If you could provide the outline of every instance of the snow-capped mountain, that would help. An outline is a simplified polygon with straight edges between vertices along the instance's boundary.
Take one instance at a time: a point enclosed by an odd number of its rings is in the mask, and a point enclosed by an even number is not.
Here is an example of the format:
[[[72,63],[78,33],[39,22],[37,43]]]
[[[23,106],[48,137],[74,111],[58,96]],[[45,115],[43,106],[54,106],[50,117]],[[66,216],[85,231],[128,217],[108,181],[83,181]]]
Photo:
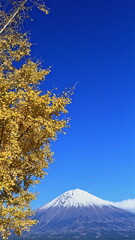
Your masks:
[[[37,209],[33,218],[39,221],[37,225],[32,228],[29,234],[24,234],[25,239],[36,238],[39,240],[43,239],[50,240],[69,240],[78,238],[80,240],[92,240],[96,239],[103,240],[114,240],[135,239],[135,215],[127,211],[114,206],[109,201],[103,200],[84,191],[79,189],[77,189],[68,191],[56,198],[52,201]]]
[[[47,204],[46,204],[37,210],[39,211],[47,209],[51,207],[84,207],[95,206],[99,206],[99,207],[111,205],[112,204],[108,201],[106,201],[94,196],[94,195],[88,193],[88,192],[78,189],[74,189],[76,190],[72,190],[68,191],[56,198],[52,201]]]
[[[81,206],[83,207],[92,206],[96,205],[101,207],[102,205],[115,206],[115,207],[127,210],[133,213],[135,213],[135,199],[130,199],[119,202],[113,202],[105,200],[103,200],[83,190],[77,189],[73,190],[71,190],[67,192],[66,192],[47,204],[46,204],[37,210],[44,210],[51,207],[52,206],[54,207],[59,206],[70,207],[72,206],[77,207]]]

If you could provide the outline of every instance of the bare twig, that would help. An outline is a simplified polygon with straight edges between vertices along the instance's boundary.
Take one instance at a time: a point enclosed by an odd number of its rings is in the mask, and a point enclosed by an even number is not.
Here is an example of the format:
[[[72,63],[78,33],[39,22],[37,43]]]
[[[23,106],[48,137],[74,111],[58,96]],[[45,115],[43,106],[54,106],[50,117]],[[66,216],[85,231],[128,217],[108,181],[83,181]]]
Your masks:
[[[2,29],[0,30],[0,34],[2,34],[2,33],[13,20],[18,13],[22,8],[24,5],[28,0],[23,0],[22,2],[12,15],[11,15],[9,19]]]

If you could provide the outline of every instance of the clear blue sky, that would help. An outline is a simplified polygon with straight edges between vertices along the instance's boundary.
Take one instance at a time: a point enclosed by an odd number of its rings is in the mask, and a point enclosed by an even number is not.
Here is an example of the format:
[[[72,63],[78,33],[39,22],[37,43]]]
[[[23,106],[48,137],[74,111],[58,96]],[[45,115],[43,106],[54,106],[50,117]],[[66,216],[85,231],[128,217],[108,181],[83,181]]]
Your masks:
[[[52,72],[41,87],[43,91],[58,87],[60,91],[67,87],[71,87],[78,81],[72,103],[68,108],[71,119],[71,128],[66,130],[67,135],[58,135],[58,141],[54,143],[52,147],[55,152],[55,163],[50,165],[47,176],[36,189],[40,194],[37,200],[32,203],[32,207],[36,208],[42,205],[68,190],[78,188],[83,189],[101,198],[114,201],[119,201],[130,198],[135,198],[135,0],[73,0],[46,0],[46,4],[50,10],[50,15],[45,15],[35,8],[31,14],[34,20],[27,26],[31,32],[31,40],[33,44],[32,51],[34,59],[40,59],[43,67],[52,66]]]

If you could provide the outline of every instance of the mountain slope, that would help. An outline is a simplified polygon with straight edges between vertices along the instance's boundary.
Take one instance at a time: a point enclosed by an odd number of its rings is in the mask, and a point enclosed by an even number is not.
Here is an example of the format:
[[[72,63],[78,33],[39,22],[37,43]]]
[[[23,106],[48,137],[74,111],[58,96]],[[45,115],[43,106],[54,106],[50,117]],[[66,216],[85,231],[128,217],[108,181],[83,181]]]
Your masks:
[[[109,202],[96,197],[82,190],[76,189],[67,192],[61,195],[49,203],[36,210],[34,218],[40,222],[30,230],[30,234],[28,238],[36,238],[40,239],[44,238],[52,240],[61,239],[93,239],[105,239],[109,240],[114,239],[121,240],[128,239],[135,239],[135,215],[125,210],[115,207]]]

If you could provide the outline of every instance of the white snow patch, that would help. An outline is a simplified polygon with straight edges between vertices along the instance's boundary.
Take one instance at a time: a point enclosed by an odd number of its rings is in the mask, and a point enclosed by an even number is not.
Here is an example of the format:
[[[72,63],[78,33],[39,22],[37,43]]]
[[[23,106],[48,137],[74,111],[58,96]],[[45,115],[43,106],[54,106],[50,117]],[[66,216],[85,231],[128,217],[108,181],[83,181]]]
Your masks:
[[[110,202],[105,200],[103,200],[85,191],[78,189],[74,189],[76,190],[71,190],[64,193],[63,194],[56,198],[52,201],[46,204],[37,210],[43,210],[47,209],[51,207],[83,207],[96,206],[100,207],[105,206],[112,206]]]

